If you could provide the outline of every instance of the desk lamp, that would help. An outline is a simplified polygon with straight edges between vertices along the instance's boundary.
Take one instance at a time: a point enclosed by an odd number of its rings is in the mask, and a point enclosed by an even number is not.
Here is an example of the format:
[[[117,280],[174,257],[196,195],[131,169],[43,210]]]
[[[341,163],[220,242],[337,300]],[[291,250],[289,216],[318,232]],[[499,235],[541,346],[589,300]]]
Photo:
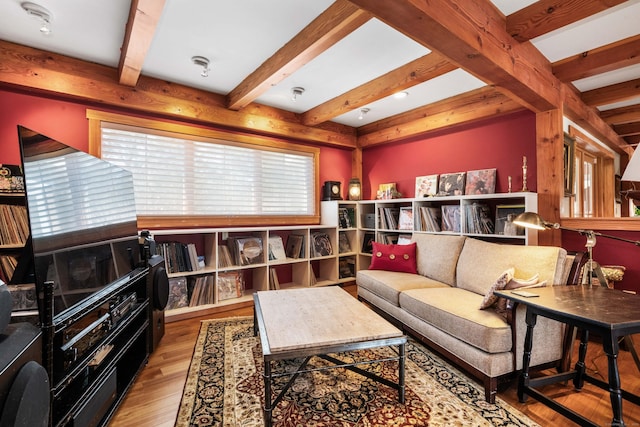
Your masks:
[[[617,236],[607,235],[591,230],[575,229],[563,227],[558,223],[554,223],[548,222],[541,218],[537,213],[531,212],[524,212],[516,217],[513,221],[516,225],[537,230],[558,229],[570,231],[578,233],[586,237],[586,246],[588,255],[587,270],[584,274],[588,274],[588,278],[583,277],[583,284],[586,283],[591,286],[592,284],[592,279],[594,272],[600,282],[601,286],[607,286],[607,283],[599,266],[594,267],[593,261],[592,250],[596,243],[596,236],[617,240],[633,244],[640,247],[640,241],[635,241],[618,237]]]

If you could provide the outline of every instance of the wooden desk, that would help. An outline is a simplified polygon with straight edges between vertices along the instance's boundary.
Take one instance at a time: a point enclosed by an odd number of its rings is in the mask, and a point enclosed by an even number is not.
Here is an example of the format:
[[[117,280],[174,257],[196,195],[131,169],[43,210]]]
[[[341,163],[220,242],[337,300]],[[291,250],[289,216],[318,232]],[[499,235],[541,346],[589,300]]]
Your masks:
[[[528,394],[578,424],[585,426],[597,426],[591,421],[542,394],[534,387],[572,379],[576,389],[581,389],[585,381],[609,391],[613,413],[612,426],[625,426],[622,415],[622,398],[640,405],[640,397],[622,390],[617,363],[619,338],[640,332],[640,296],[601,287],[571,286],[553,286],[528,290],[540,296],[530,298],[519,296],[512,291],[499,291],[494,294],[527,306],[526,316],[527,330],[524,343],[523,367],[518,386],[518,399],[524,403]],[[579,357],[574,370],[541,378],[529,379],[529,366],[533,342],[533,329],[536,323],[537,316],[547,317],[579,328],[583,331],[579,351]],[[608,384],[587,374],[584,361],[587,350],[589,332],[596,333],[602,337],[603,348],[608,360]]]
[[[398,390],[399,401],[404,404],[405,394],[405,345],[408,339],[401,331],[338,286],[316,288],[304,288],[255,292],[254,297],[254,335],[259,331],[264,362],[265,404],[264,409],[266,426],[270,427],[272,422],[272,412],[295,379],[301,373],[310,371],[304,369],[311,357],[317,356],[334,363],[330,368],[343,367]],[[357,363],[345,363],[329,354],[381,347],[386,346],[398,346],[397,357]],[[398,361],[398,384],[355,366],[361,363],[370,363],[393,359]],[[291,359],[304,356],[304,361],[294,373],[272,373],[272,361]],[[277,376],[291,376],[289,382],[272,402],[271,395],[272,379]]]

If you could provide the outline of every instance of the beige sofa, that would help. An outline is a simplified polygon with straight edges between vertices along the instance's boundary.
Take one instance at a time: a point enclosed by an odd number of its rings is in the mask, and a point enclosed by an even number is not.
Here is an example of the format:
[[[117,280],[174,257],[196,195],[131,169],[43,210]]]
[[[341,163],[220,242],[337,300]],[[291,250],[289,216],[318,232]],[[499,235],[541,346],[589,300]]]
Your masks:
[[[379,270],[362,270],[357,273],[358,297],[436,351],[483,382],[486,401],[494,403],[499,380],[510,379],[522,365],[523,342],[526,330],[525,309],[522,305],[502,314],[493,307],[481,310],[480,306],[487,292],[503,272],[513,267],[516,278],[526,279],[538,275],[538,280],[549,285],[565,282],[568,271],[566,250],[557,247],[527,246],[492,243],[463,236],[424,234],[414,234],[412,239],[416,244],[417,274]],[[564,325],[545,318],[538,318],[533,340],[536,351],[532,353],[531,367],[556,365],[562,357]]]

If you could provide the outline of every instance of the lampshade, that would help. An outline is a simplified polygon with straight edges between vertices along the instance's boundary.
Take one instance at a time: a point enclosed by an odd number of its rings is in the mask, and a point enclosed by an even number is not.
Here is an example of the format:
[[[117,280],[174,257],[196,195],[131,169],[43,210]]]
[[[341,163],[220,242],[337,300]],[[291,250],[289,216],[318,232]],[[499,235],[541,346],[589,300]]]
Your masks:
[[[638,150],[636,149],[633,154],[627,166],[621,179],[623,181],[640,181],[640,154],[638,154]]]
[[[542,219],[537,213],[531,212],[525,212],[518,215],[514,220],[514,224],[527,228],[539,230],[544,230],[548,228],[553,228],[553,224],[547,222]]]
[[[357,178],[352,178],[349,183],[348,190],[349,201],[350,200],[360,200],[361,198],[361,184],[359,179]]]

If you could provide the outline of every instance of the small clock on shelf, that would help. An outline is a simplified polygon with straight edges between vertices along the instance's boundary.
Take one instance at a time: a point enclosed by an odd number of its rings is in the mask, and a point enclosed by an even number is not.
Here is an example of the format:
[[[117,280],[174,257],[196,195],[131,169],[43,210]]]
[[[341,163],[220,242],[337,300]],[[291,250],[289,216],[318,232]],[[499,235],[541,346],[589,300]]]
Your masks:
[[[341,182],[337,181],[325,181],[323,188],[323,196],[322,201],[334,200],[342,200],[341,195]]]

